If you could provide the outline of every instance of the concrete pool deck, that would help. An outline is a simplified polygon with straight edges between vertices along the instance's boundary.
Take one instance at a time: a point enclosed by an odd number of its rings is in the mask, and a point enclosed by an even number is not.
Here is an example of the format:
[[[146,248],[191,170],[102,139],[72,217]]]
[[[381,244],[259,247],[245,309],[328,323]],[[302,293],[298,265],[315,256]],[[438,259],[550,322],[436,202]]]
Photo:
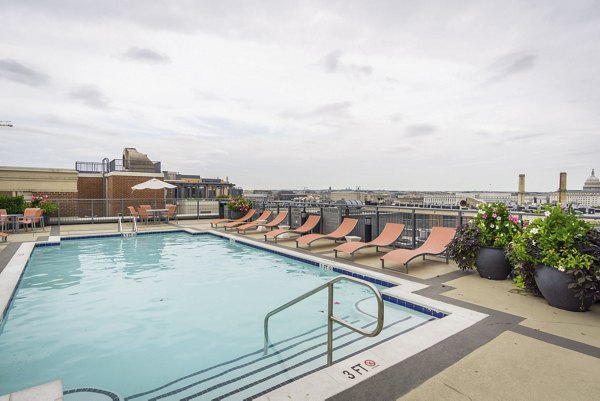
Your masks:
[[[480,278],[475,272],[461,272],[452,261],[447,265],[439,257],[424,261],[416,260],[410,264],[409,275],[401,273],[396,265],[382,271],[379,260],[380,255],[369,249],[353,259],[339,259],[350,265],[427,285],[416,294],[490,315],[472,327],[437,344],[331,398],[335,400],[538,400],[594,400],[600,392],[600,382],[594,372],[600,372],[600,304],[595,304],[590,312],[582,313],[567,312],[549,306],[543,299],[532,296],[516,288],[510,280],[492,281]],[[46,230],[9,235],[7,244],[0,245],[0,272],[22,242],[46,241],[50,235],[74,236],[117,232],[117,224],[56,225]],[[181,228],[200,230],[210,229],[209,220],[183,220],[177,223],[139,226],[140,231],[150,231]],[[311,251],[298,249],[303,253],[333,260],[333,242],[325,240],[314,243]],[[296,249],[294,240],[278,241],[276,246]],[[241,237],[262,242],[262,233],[252,233]]]

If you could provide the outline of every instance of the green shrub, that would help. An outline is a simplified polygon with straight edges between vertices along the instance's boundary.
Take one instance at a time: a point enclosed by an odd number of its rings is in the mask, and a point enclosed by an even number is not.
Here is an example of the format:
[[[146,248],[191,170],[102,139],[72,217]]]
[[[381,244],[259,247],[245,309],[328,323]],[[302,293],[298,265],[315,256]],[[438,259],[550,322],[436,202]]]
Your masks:
[[[0,209],[6,209],[8,214],[22,214],[26,206],[23,196],[14,196],[16,197],[8,196],[0,196]]]

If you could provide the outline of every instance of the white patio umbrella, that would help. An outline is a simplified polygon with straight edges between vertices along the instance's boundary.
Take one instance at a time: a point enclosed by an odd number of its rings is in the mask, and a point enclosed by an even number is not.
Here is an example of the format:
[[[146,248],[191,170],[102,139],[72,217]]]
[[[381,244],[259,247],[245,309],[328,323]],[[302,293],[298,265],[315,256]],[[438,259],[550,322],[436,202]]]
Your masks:
[[[176,188],[176,186],[154,178],[145,182],[132,186],[132,191],[148,189],[155,190],[163,189],[164,193],[164,197],[166,201],[166,190]]]
[[[176,188],[176,186],[154,178],[145,182],[132,186],[132,190],[155,189],[153,190],[164,189],[171,189]]]

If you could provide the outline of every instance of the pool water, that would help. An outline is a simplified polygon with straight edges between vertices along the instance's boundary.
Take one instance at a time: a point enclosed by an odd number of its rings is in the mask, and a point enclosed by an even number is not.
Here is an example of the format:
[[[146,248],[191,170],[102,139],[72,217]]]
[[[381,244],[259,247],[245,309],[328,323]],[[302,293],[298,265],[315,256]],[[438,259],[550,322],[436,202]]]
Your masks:
[[[8,312],[0,328],[0,395],[58,379],[63,380],[65,390],[83,388],[105,389],[124,398],[151,399],[140,394],[188,376],[193,372],[219,365],[256,352],[263,346],[263,321],[265,314],[301,294],[333,278],[338,274],[296,260],[210,235],[191,236],[185,232],[124,238],[117,237],[63,241],[60,246],[39,247],[34,250]],[[284,344],[292,337],[322,329],[326,323],[326,307],[327,291],[323,291],[270,319],[270,342]],[[340,283],[335,290],[335,315],[368,326],[374,319],[362,312],[375,310],[376,301],[369,290],[351,283]],[[430,316],[386,303],[386,315],[403,321],[410,317],[411,327],[432,320]],[[319,365],[326,363],[324,357],[317,360]],[[284,373],[282,381],[291,378]]]

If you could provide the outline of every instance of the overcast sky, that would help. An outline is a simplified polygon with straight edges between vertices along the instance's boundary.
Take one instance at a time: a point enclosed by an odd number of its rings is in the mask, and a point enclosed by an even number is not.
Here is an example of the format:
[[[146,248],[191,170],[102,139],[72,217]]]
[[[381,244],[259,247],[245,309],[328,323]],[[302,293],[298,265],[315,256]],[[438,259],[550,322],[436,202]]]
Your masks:
[[[290,1],[0,0],[0,120],[12,120],[14,128],[0,127],[0,165],[74,168],[75,161],[99,161],[103,158],[121,158],[123,147],[133,147],[162,163],[163,170],[225,178],[246,189],[293,188],[346,188],[417,190],[518,190],[518,174],[526,174],[526,190],[551,191],[557,189],[560,171],[568,172],[568,189],[580,189],[593,168],[600,169],[600,0],[478,1]]]

